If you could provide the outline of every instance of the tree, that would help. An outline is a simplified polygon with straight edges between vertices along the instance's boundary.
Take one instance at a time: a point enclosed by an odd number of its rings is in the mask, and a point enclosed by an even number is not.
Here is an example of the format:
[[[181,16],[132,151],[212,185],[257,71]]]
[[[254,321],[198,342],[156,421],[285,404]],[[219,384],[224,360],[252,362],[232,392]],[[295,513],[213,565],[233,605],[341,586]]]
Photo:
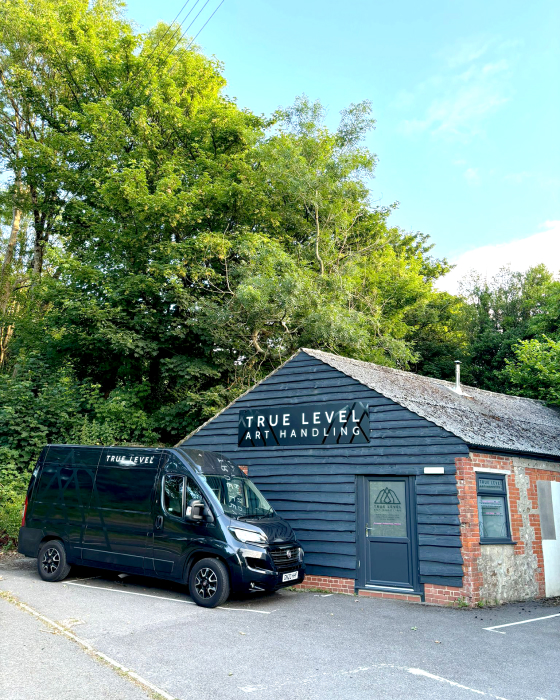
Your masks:
[[[504,269],[490,282],[474,277],[468,280],[461,293],[467,302],[464,327],[468,340],[464,367],[467,377],[475,386],[494,391],[509,390],[504,384],[503,372],[507,361],[515,358],[515,348],[519,341],[531,339],[546,333],[552,337],[560,331],[560,284],[543,264],[522,273]]]
[[[146,35],[136,34],[113,0],[60,0],[8,0],[12,10],[22,13],[20,32],[26,31],[33,55],[60,82],[55,105],[45,108],[40,86],[34,86],[36,110],[47,125],[40,149],[34,140],[19,140],[26,155],[25,182],[43,173],[43,191],[50,186],[54,203],[41,279],[30,292],[15,324],[4,369],[11,372],[31,357],[39,357],[54,383],[62,367],[70,366],[76,381],[96,386],[110,406],[116,401],[144,410],[152,434],[167,442],[180,438],[304,344],[403,368],[416,359],[407,315],[435,298],[432,283],[446,268],[445,262],[432,259],[427,237],[403,233],[387,223],[392,208],[378,208],[370,202],[369,186],[377,159],[364,146],[364,138],[373,125],[370,104],[362,103],[345,109],[335,132],[324,127],[324,108],[303,98],[266,121],[238,108],[225,94],[221,65],[184,41],[169,43],[173,29],[161,24]],[[112,438],[126,441],[130,436],[124,423]],[[41,16],[40,31],[33,25],[32,12]]]
[[[436,293],[425,303],[412,308],[406,315],[406,321],[408,326],[407,339],[412,342],[418,358],[412,365],[412,369],[420,374],[446,380],[454,380],[455,360],[466,363],[462,374],[465,384],[473,380],[468,365],[469,340],[466,325],[466,321],[469,310],[462,299],[447,293]]]
[[[515,359],[507,359],[504,376],[513,387],[516,393],[530,398],[539,399],[551,404],[560,405],[560,343],[543,335],[542,339],[534,339],[522,341],[514,347]]]

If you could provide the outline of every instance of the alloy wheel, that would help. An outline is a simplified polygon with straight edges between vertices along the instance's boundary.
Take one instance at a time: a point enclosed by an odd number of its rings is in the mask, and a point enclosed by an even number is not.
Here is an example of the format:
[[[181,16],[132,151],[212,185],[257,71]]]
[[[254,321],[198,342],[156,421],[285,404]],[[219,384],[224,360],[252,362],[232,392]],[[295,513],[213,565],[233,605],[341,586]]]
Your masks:
[[[41,564],[44,571],[49,575],[54,573],[58,568],[60,564],[60,555],[59,551],[55,548],[51,547],[52,548],[47,549],[43,556]]]
[[[212,569],[204,567],[198,572],[195,579],[195,588],[198,595],[202,598],[207,599],[212,597],[217,592],[218,580],[216,573]]]

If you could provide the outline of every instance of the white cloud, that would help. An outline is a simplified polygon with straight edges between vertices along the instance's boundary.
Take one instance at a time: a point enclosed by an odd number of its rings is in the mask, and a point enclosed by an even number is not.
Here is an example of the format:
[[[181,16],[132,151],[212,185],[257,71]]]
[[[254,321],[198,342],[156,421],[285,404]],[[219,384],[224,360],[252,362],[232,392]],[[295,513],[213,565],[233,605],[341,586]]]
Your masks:
[[[553,188],[557,189],[560,188],[560,177],[552,177],[539,173],[524,171],[506,174],[503,178],[506,182],[515,184],[516,185],[524,185],[531,182],[536,183],[539,187],[548,189],[549,188]]]
[[[441,54],[445,59],[450,67],[456,67],[470,63],[484,55],[488,50],[492,42],[489,39],[480,38],[471,38],[460,41],[457,45],[442,52]]]
[[[406,134],[411,135],[427,131],[435,136],[450,138],[467,138],[481,132],[483,121],[509,100],[509,92],[508,85],[510,62],[499,54],[505,50],[503,45],[497,46],[495,41],[467,40],[442,56],[444,63],[441,74],[429,78],[417,85],[413,92],[401,93],[396,102],[398,108],[411,110],[416,105],[424,101],[423,116],[406,119],[401,122],[400,129]],[[494,56],[486,56],[490,51]]]
[[[465,179],[467,180],[468,184],[473,185],[480,185],[480,178],[478,168],[467,168],[464,174]]]
[[[508,266],[515,271],[524,271],[531,267],[543,263],[552,271],[558,273],[560,269],[560,220],[555,221],[547,221],[544,225],[545,230],[524,238],[501,244],[484,246],[465,252],[452,261],[456,266],[453,270],[438,281],[437,285],[438,289],[454,294],[458,293],[460,281],[473,271],[490,280],[501,268]]]

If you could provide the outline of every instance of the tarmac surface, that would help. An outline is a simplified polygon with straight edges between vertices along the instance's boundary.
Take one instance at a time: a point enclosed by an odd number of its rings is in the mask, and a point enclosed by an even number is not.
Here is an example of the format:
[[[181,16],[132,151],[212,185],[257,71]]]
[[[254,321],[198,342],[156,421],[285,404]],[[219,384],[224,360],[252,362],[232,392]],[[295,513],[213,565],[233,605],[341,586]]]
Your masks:
[[[454,700],[477,698],[500,700],[560,700],[560,606],[534,602],[482,609],[455,609],[360,597],[285,590],[271,595],[231,601],[212,611],[195,606],[182,588],[166,582],[98,570],[75,568],[65,582],[45,584],[36,573],[36,560],[1,557],[0,562],[0,693],[1,700],[110,699],[161,698],[183,700],[293,700],[387,700],[399,698]]]

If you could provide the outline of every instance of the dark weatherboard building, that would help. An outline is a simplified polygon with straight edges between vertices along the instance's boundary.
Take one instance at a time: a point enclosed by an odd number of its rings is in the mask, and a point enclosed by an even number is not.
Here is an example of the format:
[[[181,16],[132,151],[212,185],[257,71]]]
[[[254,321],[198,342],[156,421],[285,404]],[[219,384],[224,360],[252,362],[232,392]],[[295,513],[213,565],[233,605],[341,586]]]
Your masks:
[[[305,348],[183,441],[183,445],[223,452],[245,470],[276,509],[291,524],[304,547],[308,576],[304,586],[317,586],[335,591],[440,603],[518,600],[560,594],[560,412],[533,400],[493,393]]]

